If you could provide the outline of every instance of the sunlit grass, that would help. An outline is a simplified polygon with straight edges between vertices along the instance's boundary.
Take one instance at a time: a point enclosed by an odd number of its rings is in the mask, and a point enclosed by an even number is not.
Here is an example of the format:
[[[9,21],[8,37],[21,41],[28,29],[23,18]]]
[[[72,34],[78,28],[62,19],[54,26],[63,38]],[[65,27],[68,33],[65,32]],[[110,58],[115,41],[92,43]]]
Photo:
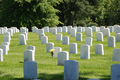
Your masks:
[[[10,50],[8,51],[8,55],[4,55],[4,61],[2,62],[0,62],[0,80],[23,80],[23,60],[24,62],[23,55],[23,51],[25,51],[27,46],[31,45],[34,46],[35,46],[35,60],[37,63],[37,70],[38,78],[44,80],[64,80],[64,66],[58,66],[57,63],[57,58],[53,58],[51,55],[51,53],[47,53],[46,50],[46,44],[41,44],[41,40],[40,42],[39,37],[36,33],[29,32],[28,35],[27,45],[19,45],[18,35],[21,33],[15,33],[11,38]],[[80,59],[80,46],[84,44],[85,44],[85,38],[87,37],[85,33],[86,32],[82,32],[82,41],[76,41],[76,39],[75,37],[71,37],[71,35],[66,33],[60,33],[64,36],[69,36],[70,42],[71,43],[77,43],[78,54],[69,54],[69,59],[72,60],[77,60],[79,63],[79,80],[85,80],[91,78],[97,78],[103,80],[110,80],[110,66],[113,64],[117,64],[120,62],[112,61],[112,53],[114,48],[113,47],[108,47],[107,44],[107,37],[104,37],[104,42],[96,41],[96,33],[98,32],[93,32],[93,43],[91,47],[90,48],[90,58],[89,60],[85,59]],[[53,42],[55,47],[61,47],[62,49],[62,51],[68,51],[69,53],[69,45],[64,45],[63,46],[62,41],[56,41],[56,35],[51,33],[45,33],[46,36],[48,36],[48,42]],[[104,46],[104,55],[96,55],[95,53],[94,46],[97,44],[103,44]],[[4,36],[3,34],[0,34],[0,44],[2,44]],[[120,48],[120,42],[116,42],[116,46],[115,48]],[[111,33],[111,36],[115,36],[115,32]]]

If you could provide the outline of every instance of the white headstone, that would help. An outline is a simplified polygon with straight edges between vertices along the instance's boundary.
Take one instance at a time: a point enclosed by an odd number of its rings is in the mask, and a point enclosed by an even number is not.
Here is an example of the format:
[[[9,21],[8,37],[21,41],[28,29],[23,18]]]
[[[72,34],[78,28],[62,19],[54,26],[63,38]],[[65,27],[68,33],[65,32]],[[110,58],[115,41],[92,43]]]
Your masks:
[[[63,36],[62,39],[62,44],[69,44],[69,36]]]
[[[116,27],[116,34],[119,33],[120,33],[120,27]]]
[[[115,48],[117,49],[113,49],[113,52],[112,61],[120,61],[120,48]]]
[[[120,80],[120,64],[114,64],[112,65],[111,66],[111,80]]]
[[[39,40],[41,40],[41,37],[46,35],[44,33],[40,33],[39,36]]]
[[[107,28],[111,31],[109,32],[114,32],[114,27],[112,26],[107,26]]]
[[[66,26],[63,26],[62,28],[62,32],[67,32],[68,31]]]
[[[10,45],[10,36],[6,35],[4,37],[4,42],[8,42]]]
[[[92,28],[88,27],[86,30],[86,33],[88,37],[92,37],[93,36],[92,32]]]
[[[83,59],[90,59],[90,46],[85,44],[86,45],[81,45],[80,50],[80,58]]]
[[[105,55],[104,54],[103,44],[96,44],[95,47],[95,54]]]
[[[77,54],[78,53],[77,48],[77,44],[76,43],[73,43],[69,44],[69,53]]]
[[[70,30],[72,29],[72,26],[68,26],[68,32],[66,33],[70,34]]]
[[[50,49],[54,49],[54,43],[50,42],[46,44],[46,52],[49,52]]]
[[[78,61],[74,60],[68,60],[64,61],[64,80],[78,80],[79,78],[79,65]]]
[[[69,55],[67,51],[60,51],[62,52],[58,52],[58,65],[64,65],[64,61],[69,60]]]
[[[35,46],[28,46],[27,45],[26,50],[28,49],[29,50],[33,50],[34,55],[35,57]]]
[[[111,36],[107,38],[107,41],[108,47],[115,47],[115,37],[113,36]]]
[[[92,46],[92,44],[93,38],[89,37],[86,37],[85,40],[85,44],[90,45],[88,46]]]
[[[8,50],[9,50],[9,43],[7,42],[3,42],[2,45],[6,45]]]
[[[42,29],[44,29],[44,32],[49,32],[49,28],[50,27],[46,26]]]
[[[57,32],[62,32],[62,27],[57,27]]]
[[[22,32],[24,33],[21,33],[25,35],[25,39],[28,40],[28,33]]]
[[[24,34],[20,34],[19,37],[19,41],[20,45],[26,45],[26,41],[25,36]]]
[[[57,29],[55,28],[52,29],[52,34],[57,34]]]
[[[117,33],[116,36],[116,42],[120,42],[120,33]]]
[[[119,27],[120,27],[119,25],[114,25],[114,30],[116,33],[116,28]]]
[[[96,40],[99,41],[103,41],[103,33],[102,32],[98,32],[97,34],[96,32]]]
[[[9,36],[10,37],[10,41],[11,39],[10,32],[6,32],[5,31],[4,36]]]
[[[23,63],[23,67],[24,75],[24,79],[37,79],[37,62],[33,61],[27,61]]]
[[[3,60],[3,49],[0,48],[0,62],[4,61]]]
[[[76,29],[72,28],[70,31],[71,37],[76,37]]]
[[[76,33],[76,41],[82,41],[82,33]]]
[[[82,32],[82,27],[77,27],[77,32]]]
[[[97,27],[95,26],[91,26],[93,32],[96,32],[97,31]]]
[[[56,40],[58,40],[62,41],[62,34],[56,34]]]
[[[26,61],[30,61],[30,60],[34,61],[35,60],[34,57],[34,51],[29,49],[28,49],[24,51],[24,63]]]
[[[103,35],[106,36],[110,36],[110,30],[107,28],[106,27],[103,31]]]
[[[12,29],[8,29],[7,32],[10,32],[10,36],[13,36],[13,30]]]
[[[104,32],[102,31],[106,28],[103,26],[100,27],[100,32]]]
[[[42,36],[41,39],[41,44],[45,44],[48,43],[48,37],[46,36]]]
[[[42,33],[44,34],[44,30],[42,29],[38,29],[37,32],[38,35]]]
[[[58,57],[58,52],[61,52],[62,50],[62,48],[58,47],[54,47],[54,52],[52,53],[54,53],[53,57]]]
[[[6,45],[0,45],[0,47],[3,51],[3,54],[6,55],[8,54],[8,49]]]

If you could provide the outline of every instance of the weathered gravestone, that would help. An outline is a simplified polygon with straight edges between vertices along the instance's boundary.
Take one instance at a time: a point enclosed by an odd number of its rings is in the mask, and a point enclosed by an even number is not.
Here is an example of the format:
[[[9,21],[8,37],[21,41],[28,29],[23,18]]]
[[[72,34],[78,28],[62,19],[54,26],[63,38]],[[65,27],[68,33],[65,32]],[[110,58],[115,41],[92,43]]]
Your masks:
[[[46,36],[42,36],[41,39],[41,44],[45,44],[48,43],[48,37]]]
[[[74,60],[68,60],[64,61],[64,80],[78,80],[79,78],[79,65],[78,61]]]
[[[115,47],[115,37],[113,36],[111,36],[107,38],[107,41],[108,47]]]
[[[89,37],[86,37],[85,40],[85,44],[90,45],[88,46],[92,46],[92,44],[93,38]]]
[[[76,37],[76,29],[72,28],[70,31],[71,37]]]
[[[6,55],[8,54],[8,49],[6,45],[0,45],[0,47],[3,51],[3,54]]]
[[[54,43],[50,42],[46,44],[46,52],[49,52],[50,49],[54,49]]]
[[[81,45],[80,50],[80,58],[83,59],[90,59],[90,46],[85,44],[86,45]]]
[[[105,55],[104,54],[103,44],[96,44],[95,47],[95,54]]]
[[[99,41],[103,41],[103,33],[102,32],[98,32],[97,34],[96,32],[96,40]]]
[[[40,33],[39,36],[39,40],[41,40],[41,37],[46,35],[44,33]]]
[[[58,40],[62,41],[62,34],[56,34],[56,40]]]
[[[92,32],[92,28],[88,27],[86,30],[86,33],[88,37],[92,37],[93,36]]]
[[[28,46],[27,45],[26,50],[33,50],[33,53],[35,57],[35,46]]]
[[[52,29],[52,34],[57,34],[57,29],[55,28]]]
[[[117,49],[113,49],[113,52],[112,61],[120,61],[120,48],[115,48]]]
[[[62,44],[69,44],[69,36],[63,36],[62,39]]]
[[[69,46],[69,53],[77,54],[78,53],[77,48],[77,44],[75,43],[70,43]]]
[[[30,60],[34,61],[35,60],[34,57],[34,51],[29,49],[28,49],[24,51],[24,63],[26,61],[30,61]]]
[[[110,36],[110,30],[107,28],[106,27],[103,31],[104,36]]]
[[[4,34],[4,28],[0,28],[0,34]]]
[[[33,61],[27,61],[23,63],[23,69],[24,75],[24,79],[37,79],[37,62]]]
[[[58,57],[58,52],[61,52],[62,50],[62,48],[58,47],[54,47],[54,52],[52,53],[54,53],[53,57]]]
[[[116,42],[120,42],[120,33],[117,33],[116,36]]]
[[[24,34],[20,34],[19,37],[19,41],[20,45],[26,45],[26,41],[25,36]]]
[[[0,48],[0,62],[4,61],[3,60],[3,49]]]
[[[76,33],[76,41],[82,41],[82,33]]]
[[[58,52],[58,65],[64,65],[64,61],[69,60],[69,53],[66,51],[60,51],[62,52]]]
[[[112,65],[111,66],[111,80],[120,80],[120,64],[114,64]]]

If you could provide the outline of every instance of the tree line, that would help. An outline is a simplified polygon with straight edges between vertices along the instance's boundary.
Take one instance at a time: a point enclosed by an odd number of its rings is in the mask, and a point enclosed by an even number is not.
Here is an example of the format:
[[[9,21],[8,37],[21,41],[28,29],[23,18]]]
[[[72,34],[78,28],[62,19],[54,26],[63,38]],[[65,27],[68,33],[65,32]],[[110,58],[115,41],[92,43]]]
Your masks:
[[[93,26],[106,26],[118,24],[119,26],[120,22],[120,1],[118,0],[0,0],[0,26],[5,26],[9,27],[13,26],[18,27],[18,28],[22,26],[24,27],[28,27],[31,32],[31,26],[36,26],[39,28],[41,28],[45,26],[55,27],[58,26],[66,26],[70,25],[75,26],[80,26],[85,27],[90,25]]]

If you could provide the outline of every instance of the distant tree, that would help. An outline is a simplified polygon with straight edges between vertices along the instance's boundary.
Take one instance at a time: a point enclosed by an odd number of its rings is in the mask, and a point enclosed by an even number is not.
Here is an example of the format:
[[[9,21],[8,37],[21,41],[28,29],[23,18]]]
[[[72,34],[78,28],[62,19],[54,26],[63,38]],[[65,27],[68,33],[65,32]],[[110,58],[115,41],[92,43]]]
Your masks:
[[[49,0],[51,1],[47,0],[3,0],[0,5],[0,24],[4,26],[16,26],[18,27],[23,26],[28,27],[31,32],[31,27],[35,25],[40,28],[46,26],[55,26],[61,22],[58,19],[60,18],[55,14],[60,11],[56,9],[52,6],[55,6],[60,3],[58,2],[61,0]]]
[[[59,20],[65,24],[63,25],[73,25],[71,26],[80,25],[84,25],[89,23],[90,21],[91,23],[90,15],[94,13],[93,6],[89,5],[89,2],[85,0],[62,0],[64,1],[60,3],[57,7],[57,9],[58,9],[62,12],[58,13],[58,15],[60,19]]]

